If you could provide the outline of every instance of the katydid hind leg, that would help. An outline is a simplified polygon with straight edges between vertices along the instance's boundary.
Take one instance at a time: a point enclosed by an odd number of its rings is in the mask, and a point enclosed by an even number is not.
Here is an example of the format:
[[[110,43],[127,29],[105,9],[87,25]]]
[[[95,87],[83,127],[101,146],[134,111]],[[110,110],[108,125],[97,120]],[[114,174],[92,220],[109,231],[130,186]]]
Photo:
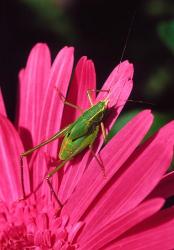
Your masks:
[[[100,125],[102,131],[102,135],[105,143],[106,139],[106,130],[103,122],[101,122]]]
[[[90,146],[89,147],[93,156],[96,160],[101,169],[102,173],[103,173],[103,177],[106,178],[106,174],[104,166],[101,160],[95,153],[92,148],[92,145]]]
[[[59,200],[57,195],[54,189],[50,180],[51,177],[62,168],[64,167],[64,165],[80,152],[82,152],[78,150],[80,149],[78,148],[72,153],[74,154],[72,154],[64,160],[55,168],[50,172],[49,172],[45,178],[52,193],[59,205],[62,206],[60,200]]]
[[[51,192],[53,195],[56,201],[60,207],[61,208],[62,208],[62,204],[59,199],[55,191],[49,178],[50,177],[46,177],[46,180]]]
[[[55,140],[59,138],[64,136],[70,129],[72,125],[71,123],[70,125],[69,125],[58,132],[46,140],[32,148],[20,154],[21,157],[24,157],[30,154],[36,150]]]
[[[72,155],[65,160],[64,160],[54,169],[50,172],[49,172],[45,178],[47,182],[51,192],[53,195],[55,199],[61,208],[62,206],[62,205],[56,193],[50,180],[51,177],[62,168],[63,168],[66,163],[67,162],[71,160],[73,158],[74,154]]]
[[[20,177],[21,181],[20,179],[21,183],[22,193],[22,198],[20,198],[20,200],[24,200],[26,196],[25,192],[24,183],[24,175],[23,160],[23,156],[20,156]]]
[[[25,199],[26,197],[24,183],[24,170],[23,157],[25,157],[30,154],[36,150],[53,141],[59,138],[60,137],[64,136],[69,130],[72,124],[69,125],[63,129],[58,132],[54,135],[48,139],[44,141],[38,145],[20,154],[20,175],[21,181],[22,193],[22,197],[23,195],[22,199]]]

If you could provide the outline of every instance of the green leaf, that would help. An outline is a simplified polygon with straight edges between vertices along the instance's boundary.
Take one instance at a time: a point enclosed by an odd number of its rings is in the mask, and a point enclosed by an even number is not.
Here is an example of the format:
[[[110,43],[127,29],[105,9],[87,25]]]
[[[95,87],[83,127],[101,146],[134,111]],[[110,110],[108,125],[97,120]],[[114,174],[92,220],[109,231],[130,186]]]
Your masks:
[[[155,68],[153,72],[147,79],[146,84],[144,88],[144,95],[145,95],[151,98],[160,98],[170,86],[170,85],[172,81],[172,74],[169,69],[169,68],[162,66],[156,69]]]
[[[150,0],[148,1],[144,1],[143,8],[144,6],[144,9],[148,15],[156,17],[167,15],[173,15],[173,11],[174,7],[173,1],[167,0],[163,1],[165,0]]]
[[[65,12],[63,8],[58,3],[58,1],[48,0],[21,0],[22,4],[26,5],[27,7],[31,9],[34,15],[33,16],[33,20],[30,20],[34,22],[35,22],[35,26],[39,27],[39,28],[44,30],[45,29],[55,33],[56,34],[66,39],[68,38],[75,39],[75,31],[73,26],[72,25],[72,21],[71,23],[68,16]]]
[[[169,49],[174,53],[174,20],[169,20],[171,21],[164,21],[158,24],[157,29],[158,34],[160,38],[164,43],[167,47]]]

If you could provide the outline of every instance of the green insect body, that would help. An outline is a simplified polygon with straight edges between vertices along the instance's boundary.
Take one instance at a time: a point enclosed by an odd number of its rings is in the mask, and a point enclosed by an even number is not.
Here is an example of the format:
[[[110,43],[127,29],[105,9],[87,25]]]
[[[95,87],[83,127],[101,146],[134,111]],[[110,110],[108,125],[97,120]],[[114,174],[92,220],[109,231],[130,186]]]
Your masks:
[[[94,127],[96,128],[92,132],[78,138],[74,140],[71,139],[68,134],[65,136],[61,146],[59,154],[59,158],[62,160],[66,160],[67,159],[71,156],[73,157],[81,152],[87,147],[91,145],[92,145],[96,138],[98,134],[99,128],[99,126]]]
[[[103,118],[104,114],[105,113],[108,101],[102,101],[93,106],[81,115],[68,129],[62,143],[59,154],[59,158],[62,160],[65,160],[72,155],[73,156],[74,156],[82,151],[87,147],[92,145],[96,138],[98,134],[99,129],[99,125]]]
[[[107,99],[103,100],[104,101],[99,101],[96,105],[92,105],[92,107],[85,111],[77,120],[61,130],[51,137],[38,145],[30,149],[25,152],[21,153],[21,178],[23,193],[24,198],[25,196],[24,186],[23,179],[23,168],[22,170],[23,163],[22,158],[45,145],[55,140],[60,137],[64,137],[61,146],[60,150],[58,155],[60,160],[62,161],[56,168],[49,173],[46,178],[51,190],[58,202],[60,205],[60,203],[49,179],[52,176],[61,168],[65,165],[65,163],[81,152],[88,147],[92,148],[91,147],[97,137],[99,130],[100,125],[102,122],[105,113],[107,109],[108,101]]]
[[[102,121],[105,112],[107,108],[108,100],[104,100],[99,102],[83,113],[77,120],[58,132],[54,135],[40,144],[32,148],[21,154],[21,157],[27,156],[29,154],[47,144],[55,140],[60,137],[64,137],[59,154],[59,158],[62,160],[65,160],[71,156],[71,155],[74,156],[80,152],[88,146],[92,145],[96,138],[98,134],[99,126]],[[77,149],[77,153],[75,155],[75,153]]]

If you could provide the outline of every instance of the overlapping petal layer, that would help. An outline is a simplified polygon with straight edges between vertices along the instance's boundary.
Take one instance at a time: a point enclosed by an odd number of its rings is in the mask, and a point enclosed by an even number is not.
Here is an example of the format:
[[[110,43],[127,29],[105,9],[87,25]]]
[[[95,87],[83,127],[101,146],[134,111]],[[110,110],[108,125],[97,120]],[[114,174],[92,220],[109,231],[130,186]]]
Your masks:
[[[94,65],[92,61],[87,59],[87,57],[82,57],[79,61],[76,67],[72,81],[67,99],[70,103],[75,104],[83,110],[90,108],[90,104],[87,95],[87,90],[96,90],[96,75]],[[76,158],[73,162],[69,162],[64,169],[63,173],[64,172],[59,191],[59,196],[62,202],[65,202],[69,197],[73,191],[80,179],[84,172],[86,167],[86,163],[89,157],[89,153],[84,156],[82,160],[82,154]],[[79,110],[65,105],[64,113],[64,117],[63,124],[64,126],[74,121],[81,115]],[[91,96],[95,97],[95,92],[93,92]],[[83,161],[83,164],[79,164],[79,161]]]
[[[0,170],[1,174],[0,183],[0,200],[4,201],[10,204],[12,202],[18,200],[23,197],[22,196],[21,181],[20,170],[20,165],[19,156],[23,149],[22,143],[16,130],[11,123],[5,116],[1,115],[0,116]],[[25,171],[24,179],[26,190],[28,194],[30,191],[30,186],[28,169],[26,164],[24,165]]]
[[[133,71],[133,65],[127,62],[129,61],[125,61],[115,68],[111,74],[106,81],[101,91],[96,98],[95,102],[109,98],[109,107],[112,108],[112,112],[109,112],[108,116],[106,121],[104,121],[106,129],[109,129],[113,123],[114,123],[122,109],[132,89],[133,81],[132,83]],[[60,195],[62,202],[66,201],[67,197],[66,192],[64,197],[64,194],[62,191],[66,190],[66,191],[70,195],[74,189],[77,185],[87,165],[90,161],[92,155],[88,152],[80,161],[80,155],[73,163],[72,167],[70,162],[70,170],[68,170],[66,174],[69,175],[69,181],[62,179],[66,182],[62,182]],[[83,77],[84,83],[83,82],[84,87],[80,87],[80,93],[83,93],[84,98],[88,101],[86,97],[86,93],[87,89],[94,89],[95,85],[84,85],[87,80],[92,78],[89,75],[93,76],[93,80],[95,74],[93,65],[91,61],[87,62],[85,60],[85,58],[82,58],[76,70],[77,75],[84,71],[86,71]],[[94,149],[93,150],[97,152],[101,147],[103,143],[103,139],[101,135],[100,135],[94,145]],[[85,99],[81,99],[77,101],[77,105],[82,105],[82,107],[87,107],[87,102],[83,105]],[[84,70],[84,64],[86,62],[86,69]],[[81,85],[79,79],[79,85]],[[71,100],[75,101],[75,98]],[[72,88],[72,93],[74,93],[73,90]]]
[[[67,203],[64,207],[62,211],[63,214],[71,214],[71,219],[72,223],[79,220],[100,192],[122,165],[128,158],[132,153],[141,141],[148,130],[152,122],[152,114],[148,111],[144,111],[137,116],[128,123],[103,149],[100,153],[100,157],[105,168],[106,178],[104,178],[99,166],[95,159],[93,159],[78,185],[75,192],[72,195]]]
[[[152,190],[157,184],[167,169],[170,165],[173,155],[172,149],[174,141],[173,135],[174,129],[174,122],[171,122],[160,130],[158,134],[154,138],[147,142],[135,151],[131,157],[128,162],[125,163],[117,174],[99,195],[98,200],[96,200],[95,206],[85,217],[86,225],[83,233],[83,237],[85,237],[85,232],[92,233],[98,231],[106,224],[111,221],[128,212],[139,204]],[[105,216],[103,218],[103,212]]]
[[[56,133],[60,128],[63,110],[63,103],[58,96],[57,91],[58,89],[65,97],[67,91],[69,82],[71,75],[73,63],[73,48],[65,47],[59,52],[51,68],[50,55],[48,48],[45,44],[37,44],[32,50],[29,57],[26,68],[20,72],[20,84],[19,95],[20,97],[18,107],[19,105],[19,116],[18,127],[20,128],[21,136],[28,145],[25,145],[28,149],[46,139]],[[29,164],[31,181],[33,190],[36,190],[40,185],[43,186],[38,190],[42,195],[48,188],[46,184],[41,185],[45,175],[48,171],[48,168],[45,153],[57,159],[57,141],[54,142],[45,146],[43,150],[28,157],[30,160]],[[54,184],[57,187],[57,178],[53,178]],[[47,192],[49,197],[50,192]]]
[[[50,249],[126,249],[158,249],[162,250],[173,249],[174,243],[173,233],[174,225],[173,208],[165,209],[160,211],[165,199],[173,195],[173,173],[163,177],[173,157],[174,134],[174,122],[169,123],[160,130],[157,134],[140,146],[141,141],[151,125],[153,118],[149,110],[141,112],[135,117],[106,145],[99,151],[103,142],[100,136],[96,142],[94,150],[100,159],[105,169],[106,177],[104,177],[97,161],[91,155],[89,151],[84,152],[68,163],[65,168],[52,178],[54,188],[63,205],[62,210],[52,198],[51,193],[47,185],[43,180],[50,167],[49,159],[57,159],[58,141],[51,143],[24,160],[24,176],[25,190],[28,195],[31,190],[32,195],[22,203],[18,201],[22,194],[20,178],[19,154],[24,151],[20,138],[12,124],[7,119],[2,97],[0,92],[0,164],[1,168],[0,189],[0,217],[2,224],[0,228],[0,243],[6,244],[10,242],[19,249],[23,247],[32,247]],[[79,60],[67,95],[68,86],[71,77],[73,62],[73,48],[64,47],[58,54],[51,67],[49,50],[45,44],[37,44],[31,52],[26,67],[20,73],[20,82],[17,127],[26,148],[37,144],[51,136],[63,127],[76,119],[80,114],[79,110],[65,106],[60,96],[67,97],[68,101],[80,106],[83,110],[90,107],[86,94],[86,89],[96,89],[96,76],[93,62],[84,57]],[[133,66],[126,60],[116,67],[106,81],[103,87],[104,92],[100,92],[95,101],[95,93],[92,94],[94,103],[107,98],[109,102],[109,113],[104,122],[107,129],[109,129],[118,116],[129,95],[132,88]]]
[[[54,134],[59,131],[61,123],[64,103],[60,99],[57,93],[57,90],[61,92],[62,95],[66,96],[67,91],[69,82],[71,75],[73,63],[73,48],[64,47],[58,54],[51,68],[49,79],[43,100],[43,104],[40,115],[39,124],[39,130],[38,132],[40,140],[41,141],[48,138]],[[44,158],[44,154],[43,153],[38,157],[36,158],[34,166],[33,175],[34,186],[36,187],[40,184],[48,170],[47,162]],[[44,152],[52,157],[57,158],[57,150],[58,140],[46,145],[42,152]],[[47,196],[51,195],[45,182],[40,191],[44,194],[47,190]],[[57,190],[58,181],[55,174],[55,178],[53,178],[53,185]],[[43,168],[41,173],[40,166]]]
[[[147,197],[148,199],[154,197],[161,197],[168,198],[174,196],[174,172],[170,172],[172,173],[169,173],[165,175],[164,176],[156,187],[151,194]]]
[[[174,225],[174,218],[173,214],[174,212],[174,208],[171,208],[161,211],[155,215],[144,221],[144,222],[131,230],[126,238],[126,235],[121,239],[117,241],[113,242],[107,247],[106,246],[102,249],[109,250],[113,250],[122,249],[126,250],[133,249],[140,250],[138,249],[144,250],[149,249],[162,250],[173,249],[174,243],[173,231]]]
[[[21,137],[26,148],[27,149],[36,144],[39,143],[38,133],[39,127],[40,117],[41,111],[43,104],[43,99],[45,95],[48,84],[48,80],[50,72],[51,63],[50,58],[50,53],[47,45],[43,44],[37,44],[31,51],[27,63],[26,68],[20,71],[19,78],[19,87],[17,113],[18,114],[16,123]]]
[[[139,223],[143,221],[155,213],[160,209],[164,202],[164,200],[162,199],[154,199],[143,203],[139,206],[120,217],[107,223],[104,227],[95,233],[96,234],[90,235],[84,240],[85,241],[81,240],[79,242],[81,249],[100,249],[104,246],[106,245],[113,240],[117,239],[118,237]]]

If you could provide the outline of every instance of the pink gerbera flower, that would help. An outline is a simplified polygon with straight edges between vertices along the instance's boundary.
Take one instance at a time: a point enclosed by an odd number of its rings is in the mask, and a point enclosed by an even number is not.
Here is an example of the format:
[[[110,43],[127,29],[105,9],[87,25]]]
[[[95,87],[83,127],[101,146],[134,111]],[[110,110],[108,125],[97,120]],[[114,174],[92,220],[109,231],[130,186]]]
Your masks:
[[[105,146],[101,149],[102,137],[99,137],[95,144],[94,152],[100,152],[100,158],[105,168],[106,178],[104,178],[97,161],[92,156],[88,150],[77,156],[52,178],[52,184],[63,206],[61,209],[52,196],[44,177],[50,170],[50,164],[56,162],[59,143],[55,141],[42,148],[25,159],[24,166],[24,181],[25,191],[28,196],[25,200],[20,201],[22,194],[19,163],[19,154],[46,139],[74,120],[80,115],[78,110],[65,106],[57,94],[56,88],[65,97],[69,86],[68,101],[80,106],[85,110],[89,105],[86,95],[86,89],[95,89],[96,80],[94,64],[84,56],[79,60],[73,75],[72,82],[69,87],[73,64],[73,48],[64,47],[59,53],[51,67],[50,52],[45,44],[37,44],[31,51],[26,67],[19,73],[19,94],[15,127],[7,118],[2,97],[0,94],[0,164],[1,168],[0,187],[0,249],[4,250],[35,249],[83,249],[87,250],[102,249],[158,249],[165,250],[174,248],[174,208],[161,209],[166,199],[174,194],[174,172],[164,175],[172,160],[174,140],[174,122],[169,123],[157,132],[154,136],[144,143],[140,144],[151,125],[153,119],[150,110],[142,111],[135,117]],[[128,97],[132,88],[133,66],[126,60],[115,68],[104,84],[103,89],[110,90],[108,94],[103,92],[99,93],[95,101],[97,102],[108,95],[110,112],[104,123],[107,129],[111,128]]]

